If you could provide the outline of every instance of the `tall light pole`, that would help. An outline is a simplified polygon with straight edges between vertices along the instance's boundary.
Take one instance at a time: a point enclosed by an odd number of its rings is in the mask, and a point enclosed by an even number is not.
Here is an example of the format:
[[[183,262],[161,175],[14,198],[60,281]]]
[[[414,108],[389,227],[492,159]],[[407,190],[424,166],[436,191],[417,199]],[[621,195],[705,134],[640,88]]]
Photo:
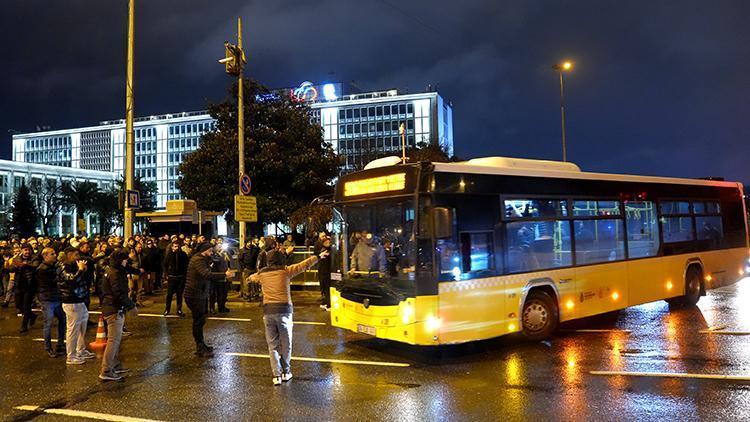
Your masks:
[[[247,62],[244,54],[242,42],[242,29],[241,18],[237,18],[237,46],[233,45],[225,41],[225,58],[218,61],[226,66],[226,73],[238,76],[238,140],[239,170],[238,181],[245,173],[244,148],[244,94],[243,71],[244,66]],[[239,221],[239,237],[240,247],[244,247],[246,234],[246,223],[243,221]],[[238,193],[242,194],[238,182]]]
[[[573,63],[569,61],[565,61],[555,65],[554,68],[559,74],[560,90],[560,102],[561,122],[562,144],[563,162],[567,162],[566,141],[565,114],[564,99],[564,81],[563,74],[564,72],[572,70],[573,66]]]
[[[133,124],[134,102],[133,77],[134,47],[134,10],[135,0],[129,0],[128,31],[126,96],[126,131],[125,135],[126,139],[125,158],[125,184],[126,194],[123,201],[124,209],[124,235],[126,239],[133,236],[133,226],[135,209],[129,206],[129,202],[127,192],[134,190],[134,133]]]

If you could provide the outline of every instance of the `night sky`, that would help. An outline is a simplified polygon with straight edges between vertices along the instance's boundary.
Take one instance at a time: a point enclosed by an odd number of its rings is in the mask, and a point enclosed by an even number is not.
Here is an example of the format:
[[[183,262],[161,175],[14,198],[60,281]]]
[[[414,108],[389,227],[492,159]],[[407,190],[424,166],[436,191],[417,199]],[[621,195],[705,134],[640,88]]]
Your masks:
[[[566,76],[568,157],[584,170],[687,177],[720,176],[750,183],[750,146],[750,1],[707,1],[508,0],[478,1],[330,0],[306,1],[168,0],[137,0],[136,13],[136,116],[205,109],[207,101],[223,100],[229,80],[216,60],[223,56],[223,41],[234,37],[237,15],[243,18],[249,75],[270,87],[294,86],[303,81],[353,81],[364,90],[396,89],[417,93],[431,83],[454,107],[454,140],[457,154],[464,158],[491,155],[561,159],[558,78],[551,65],[567,57],[575,62],[575,70]],[[10,158],[11,131],[33,131],[37,125],[57,129],[93,125],[102,120],[124,117],[124,93],[127,17],[127,0],[3,0],[0,16],[0,158]]]

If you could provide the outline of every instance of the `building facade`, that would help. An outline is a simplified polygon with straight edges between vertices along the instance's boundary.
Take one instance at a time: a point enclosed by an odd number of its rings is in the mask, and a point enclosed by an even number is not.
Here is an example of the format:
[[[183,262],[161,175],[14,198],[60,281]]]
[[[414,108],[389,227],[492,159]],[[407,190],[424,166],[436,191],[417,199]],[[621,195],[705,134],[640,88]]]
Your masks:
[[[439,145],[451,155],[453,150],[452,106],[436,92],[401,94],[396,90],[343,95],[341,84],[314,85],[306,82],[295,88],[275,91],[274,95],[289,95],[293,100],[307,103],[311,109],[311,119],[322,126],[324,139],[340,155],[344,157],[345,172],[360,168],[375,156],[390,153],[400,156],[402,141],[399,129],[402,124],[405,129],[403,140],[408,148],[422,142]],[[198,148],[203,134],[216,128],[216,122],[204,111],[196,111],[135,118],[135,173],[146,181],[155,181],[158,189],[157,208],[164,208],[167,200],[184,199],[175,185],[180,176],[179,167],[186,155]],[[125,120],[103,121],[97,126],[13,135],[13,160],[20,163],[31,163],[70,168],[72,170],[91,170],[109,172],[118,177],[123,174],[125,161]]]
[[[31,190],[33,195],[35,186],[41,186],[47,180],[52,180],[59,185],[66,183],[85,181],[95,183],[102,190],[108,190],[115,182],[115,174],[111,172],[71,168],[62,164],[55,165],[26,163],[16,161],[0,160],[0,236],[7,236],[7,225],[14,196],[22,185],[28,186]],[[57,236],[78,232],[75,209],[71,208],[58,213],[50,227],[50,235]],[[86,233],[94,233],[98,232],[99,223],[95,215],[85,214]],[[37,230],[39,234],[43,232],[41,220],[37,224]],[[56,163],[65,163],[55,157]],[[44,205],[38,203],[38,207]]]

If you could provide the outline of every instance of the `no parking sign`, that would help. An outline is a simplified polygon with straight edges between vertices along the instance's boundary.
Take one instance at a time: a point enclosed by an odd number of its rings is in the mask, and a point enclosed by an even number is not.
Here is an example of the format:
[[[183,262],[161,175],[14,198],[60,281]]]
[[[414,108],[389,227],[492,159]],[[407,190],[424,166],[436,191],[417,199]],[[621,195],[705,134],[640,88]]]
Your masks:
[[[242,195],[249,195],[251,191],[252,186],[250,177],[246,174],[244,174],[240,177],[239,184],[239,190]]]

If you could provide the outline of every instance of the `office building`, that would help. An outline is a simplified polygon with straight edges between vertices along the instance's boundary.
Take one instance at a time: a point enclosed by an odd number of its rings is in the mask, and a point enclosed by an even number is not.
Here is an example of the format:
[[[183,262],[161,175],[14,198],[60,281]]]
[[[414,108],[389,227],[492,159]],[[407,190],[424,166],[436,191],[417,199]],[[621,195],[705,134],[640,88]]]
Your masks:
[[[437,144],[449,153],[453,153],[452,107],[436,92],[402,94],[395,90],[347,94],[343,92],[342,84],[330,83],[319,85],[306,82],[295,88],[276,90],[271,96],[288,95],[295,101],[301,101],[309,104],[312,119],[322,126],[324,139],[336,152],[344,157],[345,171],[351,171],[361,167],[376,156],[390,153],[400,156],[402,144],[399,128],[403,123],[405,129],[404,138],[407,147],[423,143]],[[164,208],[167,200],[184,199],[175,185],[179,177],[179,167],[186,155],[199,147],[201,135],[215,128],[215,121],[204,111],[165,114],[138,118],[134,121],[135,138],[135,173],[146,181],[156,181],[158,191],[157,207]],[[125,147],[125,120],[102,121],[99,125],[72,129],[18,134],[13,135],[13,161],[41,164],[79,169],[111,172],[119,177],[123,172]]]
[[[65,183],[86,181],[94,183],[102,190],[108,190],[115,182],[115,174],[111,172],[72,168],[63,165],[64,161],[62,153],[60,160],[56,155],[53,160],[60,165],[36,164],[5,160],[0,160],[0,238],[7,235],[8,222],[10,218],[10,209],[14,197],[21,185],[27,185],[33,192],[35,186],[40,186],[46,180],[52,179],[60,186]],[[75,208],[64,209],[55,217],[56,221],[51,224],[49,234],[55,236],[78,232],[77,227]],[[84,216],[87,233],[98,233],[99,223],[96,215],[86,213]],[[43,233],[42,225],[40,220],[37,225],[37,233]]]

